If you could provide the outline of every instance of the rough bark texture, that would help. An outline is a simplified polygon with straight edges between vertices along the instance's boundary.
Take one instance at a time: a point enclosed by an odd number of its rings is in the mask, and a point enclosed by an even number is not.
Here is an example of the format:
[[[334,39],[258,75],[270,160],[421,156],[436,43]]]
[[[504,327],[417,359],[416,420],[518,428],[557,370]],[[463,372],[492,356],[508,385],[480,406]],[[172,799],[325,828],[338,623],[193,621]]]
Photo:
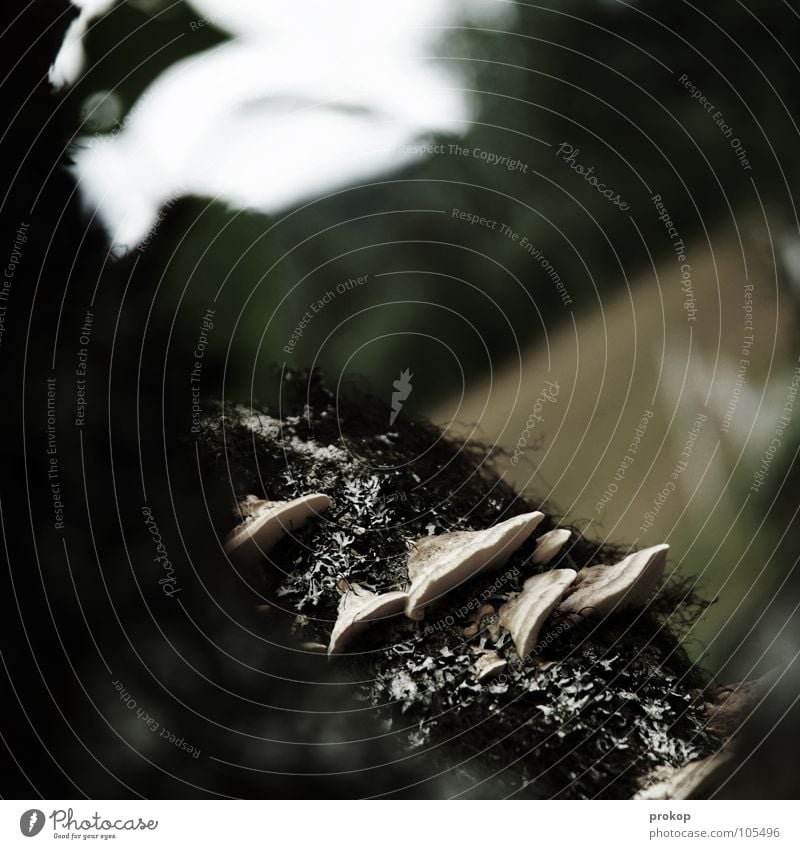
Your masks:
[[[16,17],[6,54],[15,71],[2,93],[12,122],[1,148],[12,194],[4,210],[4,243],[8,246],[21,222],[30,222],[30,236],[14,292],[14,322],[4,343],[9,435],[2,446],[5,543],[14,584],[3,592],[15,652],[7,656],[3,732],[9,756],[0,773],[4,797],[304,796],[427,795],[629,796],[653,766],[678,767],[717,748],[702,730],[702,708],[691,692],[708,684],[679,646],[680,625],[700,608],[678,585],[663,589],[652,606],[561,633],[556,619],[545,625],[534,659],[519,663],[506,636],[497,649],[509,662],[495,678],[476,680],[473,651],[493,628],[490,613],[470,640],[462,633],[480,607],[495,609],[533,573],[531,540],[500,570],[454,591],[419,624],[402,618],[370,627],[350,647],[354,653],[329,661],[301,644],[326,644],[336,616],[339,580],[383,590],[404,586],[407,543],[433,532],[483,528],[542,505],[514,493],[488,466],[482,448],[452,445],[433,427],[400,414],[389,430],[390,408],[358,393],[333,399],[315,379],[301,374],[283,382],[289,396],[262,425],[234,407],[208,417],[198,443],[181,441],[189,433],[184,369],[162,370],[171,350],[169,328],[149,324],[152,291],[161,276],[156,264],[108,261],[104,239],[82,214],[63,151],[79,124],[47,84],[47,68],[74,12],[64,0],[43,0]],[[328,492],[335,502],[330,514],[274,548],[269,559],[247,574],[248,590],[228,570],[218,542],[239,520],[231,506],[246,494],[284,500],[310,491]],[[58,434],[63,490],[69,495],[67,536],[54,532],[45,459],[44,389],[53,369],[49,345],[62,327],[57,367],[60,389]],[[76,329],[94,295],[97,320],[92,342],[92,413],[80,434],[70,425]],[[143,504],[156,516],[181,589],[177,599],[162,593],[163,574],[141,516]],[[599,547],[577,534],[547,569],[613,561],[625,551]],[[198,758],[151,734],[120,700],[115,678],[144,710],[199,750]],[[546,507],[541,534],[556,525]],[[353,740],[374,742],[368,757]],[[258,617],[258,604],[268,604],[270,615]]]
[[[501,568],[466,582],[431,607],[421,623],[401,616],[373,624],[347,647],[350,653],[332,659],[337,675],[358,683],[353,700],[373,708],[364,715],[394,737],[398,759],[417,752],[429,761],[430,772],[449,771],[451,791],[479,795],[518,794],[530,797],[629,797],[656,766],[675,768],[715,751],[719,743],[704,731],[704,715],[691,690],[705,683],[702,673],[691,664],[678,639],[679,624],[698,612],[698,601],[677,585],[663,587],[650,605],[570,628],[555,614],[546,622],[532,656],[520,660],[506,631],[492,641],[496,613],[481,617],[477,635],[464,636],[480,608],[497,610],[533,574],[543,570],[615,562],[625,551],[596,545],[575,531],[560,555],[544,567],[531,563],[536,537],[556,527],[556,519],[546,507],[512,491],[496,473],[482,448],[453,444],[429,423],[400,417],[389,427],[389,407],[358,391],[334,399],[314,375],[288,374],[284,378],[283,419],[235,406],[207,419],[201,441],[204,462],[213,480],[207,488],[225,491],[232,505],[249,494],[284,501],[312,492],[324,492],[334,500],[331,510],[274,546],[267,559],[246,577],[260,603],[269,605],[298,643],[327,645],[336,618],[342,581],[379,593],[407,589],[406,555],[415,540],[450,531],[484,529],[518,514],[541,508],[547,516],[532,537]],[[499,675],[479,681],[474,663],[484,649],[496,649],[509,662]],[[232,508],[228,520],[230,527],[241,519]]]

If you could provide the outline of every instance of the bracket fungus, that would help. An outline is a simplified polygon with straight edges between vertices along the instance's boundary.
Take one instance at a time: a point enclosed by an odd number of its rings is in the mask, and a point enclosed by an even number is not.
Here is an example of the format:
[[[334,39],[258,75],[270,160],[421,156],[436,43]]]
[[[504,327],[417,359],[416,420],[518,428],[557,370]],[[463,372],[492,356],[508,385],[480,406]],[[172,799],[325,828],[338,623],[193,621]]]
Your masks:
[[[679,767],[664,766],[652,772],[644,781],[644,785],[632,798],[640,800],[685,800],[695,798],[702,798],[715,789],[732,770],[733,754],[726,746],[721,750],[707,757],[693,761]]]
[[[488,650],[480,653],[474,663],[473,668],[478,681],[484,680],[498,673],[507,666],[507,661],[500,656],[496,651]]]
[[[245,514],[248,518],[226,536],[224,548],[229,557],[240,565],[249,565],[257,562],[286,534],[304,525],[308,519],[328,509],[333,502],[327,495],[315,493],[288,501],[247,501]]]
[[[705,713],[708,717],[705,728],[713,734],[724,739],[732,737],[745,723],[778,678],[778,669],[772,669],[760,678],[753,680],[747,680],[737,684],[723,685],[700,693],[699,703],[703,705]]]
[[[539,565],[546,565],[558,554],[563,546],[570,537],[570,531],[563,529],[555,529],[537,538],[537,546],[532,557],[532,563]]]
[[[579,571],[575,583],[575,589],[560,606],[559,610],[574,617],[585,615],[603,616],[630,606],[644,604],[657,585],[663,574],[666,563],[666,555],[669,545],[661,544],[632,553],[615,565],[600,565],[588,567]]]
[[[556,569],[532,577],[525,581],[522,591],[500,608],[500,624],[510,632],[518,655],[521,659],[527,657],[534,648],[541,626],[557,605],[570,585],[575,581],[577,574],[574,569]]]
[[[495,607],[490,604],[482,604],[473,617],[471,624],[463,629],[463,635],[470,638],[475,636],[481,631],[483,620],[488,618],[486,629],[491,640],[496,643],[499,638],[499,624],[497,620]]]
[[[339,600],[338,616],[331,634],[328,650],[328,655],[340,652],[351,639],[368,627],[369,623],[394,616],[402,613],[408,594],[401,591],[396,591],[378,595],[362,588],[357,584],[350,584]]]
[[[426,537],[416,543],[408,561],[408,573],[411,581],[405,615],[417,621],[423,618],[425,607],[451,590],[485,570],[502,566],[532,533],[545,516],[540,511],[534,511],[508,520],[486,530],[452,532],[433,537]]]

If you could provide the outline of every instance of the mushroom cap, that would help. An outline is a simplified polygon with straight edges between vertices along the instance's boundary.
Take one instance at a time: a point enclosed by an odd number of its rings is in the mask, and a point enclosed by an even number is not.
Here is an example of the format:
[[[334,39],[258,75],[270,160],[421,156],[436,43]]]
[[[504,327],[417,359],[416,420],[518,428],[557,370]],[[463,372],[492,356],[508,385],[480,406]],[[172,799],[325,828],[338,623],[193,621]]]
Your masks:
[[[398,615],[402,612],[407,598],[407,592],[397,591],[381,594],[376,594],[364,589],[357,584],[351,584],[349,589],[340,598],[337,619],[332,632],[327,654],[339,653],[351,639],[366,629],[370,622]]]
[[[423,618],[426,606],[452,589],[485,570],[502,566],[508,559],[531,534],[545,516],[540,512],[536,511],[515,517],[486,530],[452,532],[433,537],[426,537],[417,542],[408,560],[408,573],[411,581],[405,613],[409,618],[418,620]]]
[[[510,632],[519,658],[526,658],[535,646],[541,627],[559,602],[568,588],[575,580],[578,573],[572,569],[555,569],[532,577],[526,580],[522,591],[500,608],[500,624]]]
[[[708,718],[705,724],[705,729],[721,739],[727,739],[733,736],[743,725],[778,678],[778,669],[772,669],[758,679],[748,680],[735,684],[718,686],[701,693],[704,710]]]
[[[481,629],[482,620],[487,617],[493,617],[493,621],[490,621],[487,630],[492,641],[496,642],[499,637],[499,633],[495,607],[487,602],[481,605],[472,618],[471,624],[464,628],[462,633],[466,637],[472,637],[478,634]]]
[[[579,570],[575,584],[576,590],[566,598],[559,608],[560,612],[569,613],[575,616],[586,615],[604,616],[630,606],[644,604],[657,585],[663,574],[666,563],[666,555],[669,545],[661,544],[630,554],[617,564],[608,566],[600,565]]]
[[[507,661],[500,656],[496,651],[488,651],[481,654],[474,662],[473,666],[477,680],[481,681],[496,674],[501,670],[507,666]]]
[[[706,798],[709,791],[715,789],[730,773],[733,767],[733,753],[727,746],[705,758],[687,763],[681,767],[673,767],[665,766],[653,771],[650,776],[645,778],[644,785],[632,798],[641,800],[684,800],[692,798]]]
[[[286,534],[302,526],[309,518],[327,510],[333,502],[327,495],[315,493],[307,495],[288,501],[280,501],[276,502],[264,501],[254,507],[250,504],[249,511],[252,518],[236,527],[225,539],[224,548],[229,557],[241,565],[247,565],[260,561],[269,550]]]
[[[532,563],[539,565],[543,565],[549,563],[558,553],[571,536],[570,530],[562,529],[555,529],[537,538],[537,546],[532,557]]]

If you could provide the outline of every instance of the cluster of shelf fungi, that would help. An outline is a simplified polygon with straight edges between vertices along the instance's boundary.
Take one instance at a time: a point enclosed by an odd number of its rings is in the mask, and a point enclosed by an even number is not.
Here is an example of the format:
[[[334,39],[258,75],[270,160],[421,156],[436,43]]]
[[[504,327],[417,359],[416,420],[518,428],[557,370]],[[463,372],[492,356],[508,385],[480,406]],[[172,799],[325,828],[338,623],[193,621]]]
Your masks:
[[[669,546],[662,544],[631,553],[616,563],[593,565],[578,569],[554,568],[532,575],[496,611],[490,604],[479,607],[473,623],[462,631],[466,639],[482,634],[479,646],[472,646],[474,677],[480,683],[503,673],[510,661],[517,663],[540,653],[537,644],[543,628],[556,614],[560,632],[587,619],[596,622],[628,608],[643,608],[663,579]],[[326,651],[330,657],[358,649],[358,639],[369,627],[400,616],[421,624],[429,608],[480,575],[499,570],[535,532],[545,514],[535,510],[506,520],[484,530],[465,530],[426,536],[408,543],[407,589],[378,593],[346,580],[338,582],[338,615],[332,627]],[[719,750],[676,767],[661,765],[640,782],[637,798],[690,798],[709,792],[728,771],[732,756],[731,747],[724,741],[754,694],[754,688],[744,685],[700,694],[710,730],[721,740]],[[225,551],[236,565],[249,566],[263,562],[272,548],[286,535],[290,535],[331,508],[332,500],[327,494],[313,493],[286,501],[263,501],[250,496],[238,505],[243,520],[225,539]],[[529,564],[542,569],[554,560],[569,540],[572,532],[560,527],[539,535]],[[513,650],[498,648],[503,633],[510,635]],[[495,614],[484,620],[484,613]]]

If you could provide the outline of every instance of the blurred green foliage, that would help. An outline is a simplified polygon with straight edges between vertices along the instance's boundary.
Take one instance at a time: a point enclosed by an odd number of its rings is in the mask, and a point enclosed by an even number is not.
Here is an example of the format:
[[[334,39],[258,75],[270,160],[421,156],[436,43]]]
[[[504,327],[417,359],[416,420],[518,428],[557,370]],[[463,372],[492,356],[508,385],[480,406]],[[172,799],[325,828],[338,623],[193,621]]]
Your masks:
[[[735,208],[770,200],[789,208],[798,162],[795,121],[800,93],[790,82],[793,58],[782,46],[800,33],[800,21],[780,3],[715,4],[579,2],[565,1],[514,6],[514,16],[495,30],[466,25],[447,32],[438,58],[463,76],[477,116],[462,138],[427,138],[445,152],[424,156],[383,179],[307,204],[275,221],[257,213],[231,211],[216,203],[185,204],[170,214],[146,253],[153,278],[163,278],[162,293],[186,290],[176,328],[194,337],[194,316],[224,284],[218,317],[225,322],[231,349],[214,351],[238,364],[228,371],[227,391],[246,396],[269,362],[284,360],[283,346],[309,305],[342,280],[369,273],[372,284],[327,306],[325,321],[308,330],[290,363],[314,359],[337,375],[361,340],[381,330],[390,335],[356,366],[380,386],[404,366],[439,370],[456,393],[461,383],[458,361],[469,384],[571,313],[597,309],[601,297],[671,250],[649,196],[660,193],[685,239],[700,238]],[[212,47],[226,36],[210,25],[192,26],[198,14],[184,4],[121,4],[92,28],[88,40],[90,67],[73,94],[79,104],[99,90],[112,91],[128,109],[161,71],[180,58]],[[630,204],[626,212],[612,205],[556,155],[562,141],[581,151],[577,159]],[[684,74],[714,105],[741,140],[752,170],[746,170],[713,118],[679,79]],[[493,230],[453,218],[455,208],[499,222]],[[409,343],[411,330],[450,339],[455,346]],[[551,265],[572,299],[566,307],[542,263]],[[427,301],[437,306],[414,304],[353,314],[386,301]],[[513,170],[478,157],[478,150],[520,162]],[[438,400],[443,388],[428,382],[417,390],[429,402]],[[540,262],[519,245],[523,237],[543,255]],[[520,236],[517,242],[498,231],[502,222]],[[328,328],[345,323],[320,351]],[[453,153],[455,142],[469,154]],[[175,307],[168,294],[164,310]]]
[[[275,363],[322,367],[334,385],[344,372],[357,372],[386,395],[402,368],[419,376],[407,409],[423,413],[491,374],[567,321],[597,311],[605,298],[672,253],[672,244],[653,210],[652,195],[659,194],[685,240],[708,244],[712,230],[736,230],[740,213],[768,206],[777,220],[792,223],[800,153],[796,120],[800,103],[792,45],[800,44],[800,16],[780,2],[695,3],[553,1],[513,5],[514,16],[493,30],[465,24],[444,34],[438,59],[462,76],[476,115],[462,136],[421,139],[438,151],[407,164],[399,156],[395,172],[271,217],[195,197],[176,202],[140,259],[140,279],[150,280],[158,316],[173,325],[176,361],[188,365],[202,315],[213,303],[216,323],[205,363],[204,388],[212,397],[263,398],[271,393]],[[193,29],[197,14],[183,4],[144,6],[122,3],[91,30],[87,41],[90,68],[71,94],[76,111],[97,91],[112,91],[126,111],[161,72],[178,59],[213,47],[227,36],[209,25]],[[732,549],[747,549],[752,525],[741,525],[720,549],[712,533],[694,537],[705,519],[688,515],[680,532],[710,585],[724,583]],[[769,547],[775,517],[758,527],[762,537],[726,591],[745,595]],[[614,206],[557,154],[562,142],[579,151],[575,158],[622,198],[629,208]],[[313,304],[345,280],[366,275],[369,281],[329,300],[322,318],[308,322],[293,345],[292,336]],[[491,228],[459,219],[458,210],[499,223]],[[792,563],[796,552],[787,539],[778,557]],[[570,299],[566,304],[547,267],[560,278]],[[480,152],[507,159],[510,167],[489,162]],[[745,605],[736,617],[751,617],[753,605]],[[719,512],[731,524],[731,504]],[[739,156],[729,136],[740,139]]]

